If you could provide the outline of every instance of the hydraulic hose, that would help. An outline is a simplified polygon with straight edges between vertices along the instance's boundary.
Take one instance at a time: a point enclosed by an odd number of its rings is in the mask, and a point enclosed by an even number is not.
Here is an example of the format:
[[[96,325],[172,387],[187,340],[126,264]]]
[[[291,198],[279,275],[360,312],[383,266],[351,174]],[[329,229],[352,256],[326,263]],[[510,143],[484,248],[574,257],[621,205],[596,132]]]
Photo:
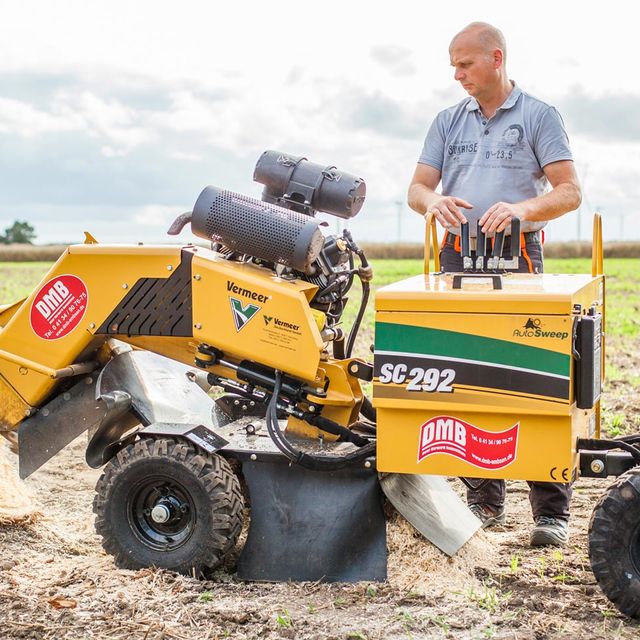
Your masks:
[[[341,469],[347,466],[363,461],[375,453],[375,442],[368,443],[357,450],[345,456],[319,456],[305,453],[295,448],[289,443],[280,429],[277,417],[277,407],[278,397],[281,387],[281,374],[280,370],[275,370],[275,383],[272,395],[267,408],[266,417],[267,430],[275,445],[289,460],[307,469],[329,471]]]

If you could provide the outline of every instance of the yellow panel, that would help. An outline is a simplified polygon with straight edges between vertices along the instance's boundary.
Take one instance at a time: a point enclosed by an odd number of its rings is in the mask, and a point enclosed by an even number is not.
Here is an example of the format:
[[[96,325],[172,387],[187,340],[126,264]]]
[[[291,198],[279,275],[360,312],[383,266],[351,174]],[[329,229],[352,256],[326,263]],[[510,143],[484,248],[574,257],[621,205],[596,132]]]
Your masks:
[[[198,249],[192,263],[193,281],[193,309],[194,337],[197,341],[217,347],[235,360],[248,359],[279,369],[308,381],[315,381],[323,344],[318,327],[307,301],[318,288],[303,281],[278,278],[271,270],[248,264],[239,264],[216,258],[215,254]],[[245,316],[239,318],[233,306]]]
[[[101,245],[79,245],[69,247],[52,267],[32,293],[22,304],[19,310],[14,313],[0,332],[0,349],[15,354],[53,369],[61,368],[73,363],[94,339],[95,330],[126,295],[139,278],[168,278],[180,262],[181,247],[167,246],[163,247],[126,245],[116,247]],[[30,318],[32,306],[40,291],[46,291],[47,283],[65,274],[70,274],[81,280],[86,290],[85,309],[78,323],[65,335],[57,339],[45,339],[39,336],[32,327]],[[25,368],[0,359],[0,372],[13,387],[18,389],[24,401],[33,406],[38,405],[54,387],[56,381],[32,370],[21,372]]]
[[[574,410],[572,417],[536,416],[514,412],[488,414],[476,412],[467,412],[452,408],[448,413],[428,411],[379,409],[377,431],[377,462],[379,471],[486,478],[522,479],[538,481],[569,481],[577,464],[575,438],[589,436],[589,418],[594,413]],[[438,423],[437,418],[446,421]]]

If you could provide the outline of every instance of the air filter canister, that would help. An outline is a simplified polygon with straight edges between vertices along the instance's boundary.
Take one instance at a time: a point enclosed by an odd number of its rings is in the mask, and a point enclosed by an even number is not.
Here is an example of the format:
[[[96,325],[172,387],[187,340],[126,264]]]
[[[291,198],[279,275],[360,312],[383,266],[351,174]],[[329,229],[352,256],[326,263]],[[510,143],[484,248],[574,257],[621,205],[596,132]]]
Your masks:
[[[334,166],[326,166],[308,161],[305,157],[295,156],[272,150],[264,151],[258,161],[254,173],[254,180],[264,185],[263,201],[274,202],[285,200],[290,203],[305,203],[313,209],[347,219],[354,217],[362,208],[366,194],[365,181],[352,174],[339,170]]]
[[[312,265],[324,245],[324,237],[319,228],[319,222],[307,215],[299,213],[240,194],[208,185],[201,193],[194,206],[191,222],[192,232],[199,237],[221,243],[230,249],[271,262],[279,263],[305,273],[310,272]]]

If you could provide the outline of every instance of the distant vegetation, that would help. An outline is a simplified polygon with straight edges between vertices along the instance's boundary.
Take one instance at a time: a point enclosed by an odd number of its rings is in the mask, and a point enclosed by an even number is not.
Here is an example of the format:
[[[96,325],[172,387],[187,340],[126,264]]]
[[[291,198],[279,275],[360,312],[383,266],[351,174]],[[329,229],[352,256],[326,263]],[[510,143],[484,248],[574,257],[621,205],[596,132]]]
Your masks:
[[[32,225],[25,221],[20,221],[16,220],[11,227],[6,228],[4,234],[0,234],[0,244],[8,245],[13,244],[32,244],[36,237],[35,229]]]
[[[65,249],[66,245],[0,244],[0,262],[13,262],[56,261]],[[423,255],[423,245],[416,243],[362,243],[361,245],[367,256],[372,259],[421,259]],[[591,258],[591,243],[585,242],[580,243],[572,242],[565,243],[553,243],[545,244],[544,249],[545,258]],[[612,242],[604,245],[605,258],[640,258],[640,242]]]

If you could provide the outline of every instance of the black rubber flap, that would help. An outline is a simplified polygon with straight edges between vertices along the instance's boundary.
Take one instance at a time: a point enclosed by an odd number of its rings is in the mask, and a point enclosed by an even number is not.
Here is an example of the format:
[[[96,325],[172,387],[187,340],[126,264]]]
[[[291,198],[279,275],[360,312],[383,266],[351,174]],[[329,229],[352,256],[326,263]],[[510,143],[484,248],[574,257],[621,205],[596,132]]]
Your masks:
[[[251,522],[247,541],[239,559],[237,575],[241,580],[260,581],[317,581],[334,582],[385,581],[387,573],[386,531],[381,489],[375,472],[363,469],[346,469],[334,472],[312,471],[284,462],[245,462],[242,467],[251,497]]]

